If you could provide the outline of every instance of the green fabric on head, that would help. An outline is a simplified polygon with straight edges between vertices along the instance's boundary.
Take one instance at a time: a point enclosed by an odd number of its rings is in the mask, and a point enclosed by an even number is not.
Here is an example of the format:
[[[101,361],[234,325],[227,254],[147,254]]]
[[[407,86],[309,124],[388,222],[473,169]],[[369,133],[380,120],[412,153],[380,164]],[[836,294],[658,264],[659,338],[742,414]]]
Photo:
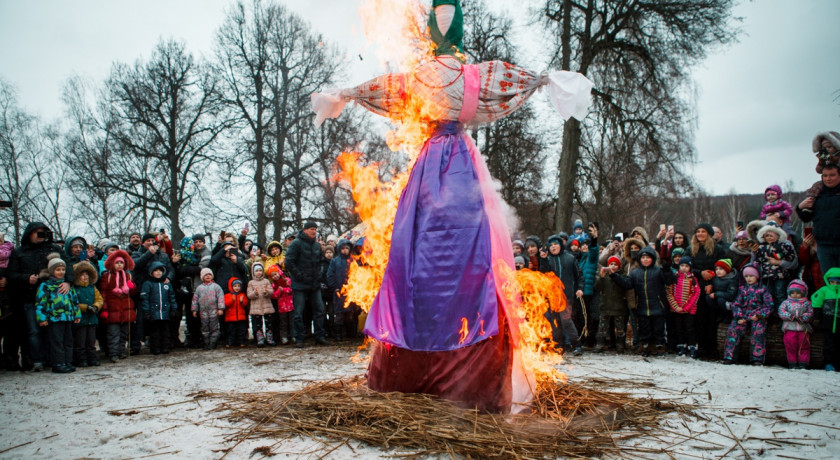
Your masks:
[[[430,13],[428,24],[432,41],[437,45],[435,52],[435,56],[446,55],[451,55],[456,57],[463,61],[463,57],[458,54],[463,54],[464,50],[463,39],[464,35],[463,22],[463,15],[459,0],[434,0]],[[455,13],[451,24],[446,34],[442,34],[438,27],[434,8],[441,5],[455,5]]]

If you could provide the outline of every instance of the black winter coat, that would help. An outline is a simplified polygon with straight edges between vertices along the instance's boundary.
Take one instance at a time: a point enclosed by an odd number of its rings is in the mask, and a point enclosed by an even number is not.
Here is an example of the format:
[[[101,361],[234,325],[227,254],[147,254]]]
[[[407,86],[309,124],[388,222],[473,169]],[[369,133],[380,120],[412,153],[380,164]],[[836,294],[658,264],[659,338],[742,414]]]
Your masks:
[[[48,228],[48,226],[40,222],[31,222],[24,230],[20,244],[11,254],[6,272],[12,303],[18,305],[31,304],[35,302],[37,291],[43,279],[33,284],[29,283],[30,275],[40,275],[41,271],[47,268],[47,256],[52,253],[58,253],[67,266],[65,281],[72,285],[75,278],[72,268],[65,253],[61,247],[51,241],[48,241],[35,245],[30,242],[31,233],[40,228]]]
[[[632,270],[629,276],[623,276],[616,273],[609,276],[621,287],[626,290],[633,289],[636,295],[637,303],[636,314],[643,316],[663,316],[668,308],[665,286],[676,283],[676,275],[671,271],[667,262],[663,261],[664,267],[661,268],[655,265],[656,257],[655,251],[649,247],[644,247],[639,255],[648,254],[655,260],[648,268],[640,266]]]
[[[582,273],[575,257],[563,249],[558,255],[553,255],[549,254],[547,258],[540,258],[540,273],[554,272],[564,284],[564,292],[567,302],[567,306],[571,306],[575,299],[575,292],[579,290],[583,290],[584,285]]]
[[[301,230],[295,239],[289,246],[286,253],[285,265],[286,271],[291,279],[291,288],[295,290],[301,290],[320,289],[321,261],[322,256],[320,243],[314,239],[310,238]]]
[[[823,185],[823,189],[816,198],[813,208],[809,209],[800,209],[797,205],[796,210],[797,214],[803,222],[809,222],[813,221],[813,234],[816,241],[819,246],[840,246],[840,186],[829,188]]]
[[[150,279],[149,270],[153,263],[157,262],[163,265],[164,269],[163,279],[167,279],[171,282],[175,282],[175,273],[174,268],[168,255],[161,246],[153,255],[145,246],[140,246],[140,249],[131,255],[135,265],[133,273],[134,278],[134,282],[140,289],[146,281]]]
[[[214,273],[214,281],[221,286],[224,293],[229,293],[229,281],[234,277],[240,279],[243,283],[242,292],[246,292],[247,288],[248,274],[248,268],[244,263],[242,258],[238,257],[236,263],[225,257],[225,251],[219,251],[210,259],[209,267]]]

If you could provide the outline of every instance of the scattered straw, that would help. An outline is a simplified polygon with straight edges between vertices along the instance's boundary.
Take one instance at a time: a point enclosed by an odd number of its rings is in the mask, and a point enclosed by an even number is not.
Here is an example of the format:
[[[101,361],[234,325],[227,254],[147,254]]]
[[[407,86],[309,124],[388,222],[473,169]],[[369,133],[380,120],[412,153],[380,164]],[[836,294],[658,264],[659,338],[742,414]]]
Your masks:
[[[441,455],[486,458],[507,458],[580,457],[605,456],[619,458],[662,453],[662,448],[642,447],[629,442],[635,438],[655,439],[666,431],[659,423],[664,416],[676,414],[691,415],[693,406],[600,390],[576,383],[542,385],[535,397],[532,413],[523,415],[488,414],[459,408],[446,401],[424,394],[380,393],[369,389],[363,376],[310,385],[298,391],[286,392],[238,394],[202,392],[193,396],[197,399],[214,399],[222,401],[215,409],[235,424],[246,424],[225,439],[232,444],[226,454],[245,440],[267,438],[284,439],[296,436],[334,440],[336,448],[352,439],[385,449],[398,449],[401,456]]]

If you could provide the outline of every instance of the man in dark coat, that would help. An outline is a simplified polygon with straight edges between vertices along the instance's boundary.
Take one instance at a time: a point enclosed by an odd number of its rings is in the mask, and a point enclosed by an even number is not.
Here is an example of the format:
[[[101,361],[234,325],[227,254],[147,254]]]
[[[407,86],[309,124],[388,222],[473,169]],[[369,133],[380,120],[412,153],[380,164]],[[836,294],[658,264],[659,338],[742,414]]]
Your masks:
[[[572,318],[572,310],[576,304],[575,298],[583,296],[583,277],[576,259],[573,255],[564,250],[564,242],[560,235],[553,235],[546,240],[549,246],[547,254],[540,259],[540,272],[554,272],[563,283],[566,300],[566,309],[558,313],[547,311],[545,315],[552,327],[552,338],[559,347],[565,345],[572,348],[575,355],[583,354],[578,339],[578,332]],[[565,334],[565,341],[562,339]]]
[[[837,164],[830,163],[824,166],[822,174],[822,186],[819,194],[815,197],[810,196],[801,202],[796,208],[797,214],[804,223],[813,222],[813,234],[817,244],[817,255],[823,275],[831,268],[840,266],[840,218],[840,171]]]
[[[316,343],[323,345],[329,344],[325,337],[324,323],[325,317],[325,307],[321,297],[320,285],[321,251],[320,243],[316,240],[317,224],[309,220],[288,247],[285,261],[286,273],[290,276],[294,307],[294,331],[296,342],[296,347],[303,348],[305,334],[303,318],[303,312],[308,304],[312,310]]]
[[[132,324],[131,337],[131,354],[135,355],[140,353],[142,345],[142,341],[146,334],[145,321],[139,307],[141,305],[140,292],[144,282],[150,278],[149,271],[149,267],[155,262],[162,264],[165,269],[163,277],[165,283],[171,283],[175,278],[174,268],[169,257],[163,249],[158,245],[156,237],[150,233],[145,233],[141,239],[141,245],[138,250],[131,254],[135,267],[133,272],[134,282],[136,284],[138,293],[132,299],[137,310],[137,320]]]
[[[18,320],[18,331],[28,335],[28,340],[21,340],[23,351],[23,369],[41,371],[46,358],[46,336],[42,328],[38,326],[35,314],[35,306],[36,294],[41,283],[50,277],[46,270],[48,264],[47,256],[52,253],[58,253],[67,266],[71,267],[62,247],[53,242],[53,235],[45,223],[31,222],[24,230],[20,244],[12,253],[7,270],[8,287],[10,288],[10,302]],[[68,269],[65,276],[65,282],[60,285],[59,292],[66,294],[70,289],[75,278],[72,269]]]

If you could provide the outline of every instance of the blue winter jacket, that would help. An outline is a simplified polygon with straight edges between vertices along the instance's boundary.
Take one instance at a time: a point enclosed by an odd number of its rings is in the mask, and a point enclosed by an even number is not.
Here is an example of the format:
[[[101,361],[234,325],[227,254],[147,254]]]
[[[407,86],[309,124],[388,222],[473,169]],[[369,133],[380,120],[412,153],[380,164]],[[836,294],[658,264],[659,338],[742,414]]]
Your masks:
[[[140,296],[140,305],[145,317],[154,321],[159,320],[168,320],[177,314],[178,305],[172,283],[164,283],[165,278],[156,279],[152,276],[152,272],[157,268],[161,268],[166,274],[166,268],[162,263],[154,262],[149,266],[149,278],[143,285]]]

